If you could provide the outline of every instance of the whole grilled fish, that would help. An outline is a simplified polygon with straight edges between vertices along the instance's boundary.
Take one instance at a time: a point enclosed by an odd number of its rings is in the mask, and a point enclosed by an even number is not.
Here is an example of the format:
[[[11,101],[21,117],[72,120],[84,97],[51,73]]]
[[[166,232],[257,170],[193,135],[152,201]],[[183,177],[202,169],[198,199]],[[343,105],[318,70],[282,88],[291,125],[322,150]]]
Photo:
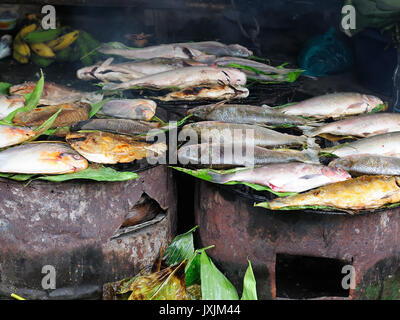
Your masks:
[[[53,83],[49,82],[45,82],[44,87],[39,103],[41,105],[56,105],[68,103],[80,102],[89,103],[89,104],[98,102],[102,100],[103,96],[101,93],[93,92],[82,92],[68,87]],[[9,90],[10,94],[15,94],[24,95],[32,92],[37,84],[38,83],[30,81],[22,84],[12,86]]]
[[[394,113],[379,113],[375,114],[363,115],[330,123],[315,129],[310,132],[310,136],[315,136],[329,134],[339,136],[367,137],[390,132],[400,131],[400,114]]]
[[[169,93],[164,96],[158,97],[152,97],[162,101],[177,101],[181,100],[190,101],[201,100],[205,99],[210,100],[215,100],[236,99],[247,98],[249,94],[249,90],[245,87],[228,85],[202,85],[188,88],[178,91],[173,91]]]
[[[12,96],[0,95],[0,120],[4,119],[8,115],[12,112],[22,107],[24,107],[25,103],[25,98],[22,96],[16,95]]]
[[[16,127],[12,126],[0,125],[0,148],[2,148],[18,144],[23,142],[29,139],[35,135],[35,133],[32,129],[24,127]]]
[[[341,169],[337,168],[314,164],[294,163],[272,164],[256,168],[241,171],[230,174],[221,174],[213,172],[209,173],[212,178],[211,182],[222,184],[233,181],[240,182],[244,182],[266,186],[277,192],[301,192],[339,181],[343,181],[351,178],[350,174]]]
[[[104,131],[119,134],[134,136],[146,133],[151,130],[159,127],[159,123],[155,122],[140,121],[127,119],[92,119],[84,121],[78,122],[71,126],[70,131],[89,130],[93,130]]]
[[[41,125],[53,115],[61,108],[63,109],[58,115],[50,128],[69,126],[77,122],[89,119],[89,111],[90,107],[86,104],[75,105],[73,104],[62,104],[58,105],[39,107],[27,112],[19,112],[15,115],[13,119],[13,123],[17,125],[24,126],[37,127]]]
[[[231,44],[227,45],[216,41],[201,41],[199,42],[178,43],[174,44],[183,47],[195,49],[207,54],[221,57],[222,56],[247,57],[252,56],[253,52],[245,47],[238,44]]]
[[[165,44],[145,47],[143,48],[133,48],[125,47],[117,48],[105,43],[97,50],[101,53],[109,55],[114,55],[123,57],[127,59],[139,60],[143,60],[155,58],[170,58],[193,59],[199,61],[207,60],[211,60],[215,58],[214,56],[207,55],[200,51],[192,48],[179,45],[175,44]]]
[[[52,142],[42,142],[40,143],[31,143],[6,149],[6,150],[0,152],[0,172],[11,173],[34,174],[61,174],[77,172],[86,169],[89,163],[81,156],[64,143]]]
[[[180,163],[184,165],[189,164],[197,167],[226,168],[241,166],[250,167],[254,166],[281,163],[297,162],[310,163],[319,163],[318,157],[310,150],[299,151],[295,150],[287,149],[272,150],[261,147],[250,145],[248,146],[240,144],[229,144],[227,145],[215,143],[211,144],[207,143],[200,143],[202,144],[186,145],[178,149],[178,159]]]
[[[400,176],[400,158],[369,154],[358,154],[336,159],[329,163],[329,166],[332,166],[344,169],[350,173],[355,176],[366,175],[395,175]]]
[[[364,154],[373,154],[378,155],[400,157],[400,151],[399,147],[400,143],[400,132],[390,132],[392,133],[381,134],[365,138],[355,141],[349,143],[345,143],[340,145],[329,148],[322,149],[322,152],[325,152],[333,154],[339,157],[343,157],[351,155]]]
[[[371,112],[376,106],[383,104],[382,100],[374,96],[357,93],[350,92],[346,93],[337,93],[314,97],[287,107],[279,109],[284,114],[302,116],[319,119],[335,118]]]
[[[196,117],[203,120],[220,121],[234,123],[255,124],[265,126],[279,126],[283,125],[304,126],[312,123],[310,121],[297,116],[286,115],[277,111],[277,110],[266,106],[258,107],[260,106],[246,105],[224,104],[213,104],[209,105],[201,106],[189,110],[187,114],[192,114]]]
[[[202,121],[185,125],[182,129],[182,134],[188,136],[195,136],[199,139],[201,139],[201,143],[206,143],[212,141],[212,143],[232,143],[253,144],[258,146],[267,147],[289,146],[302,145],[306,144],[307,140],[305,136],[296,136],[282,133],[269,129],[255,125],[246,124],[228,123],[216,121]]]
[[[163,88],[174,87],[185,88],[189,87],[213,84],[236,85],[246,85],[246,75],[242,72],[236,69],[212,67],[185,67],[174,70],[163,72],[122,83],[105,83],[102,90],[113,90],[128,89],[136,87]]]
[[[77,132],[71,133],[66,136],[66,140],[71,146],[74,149],[91,162],[108,164],[123,163],[131,162],[135,160],[139,160],[156,154],[161,154],[166,151],[167,147],[164,143],[159,143],[151,144],[144,142],[139,142],[132,137],[105,132],[96,131],[94,132]]]
[[[154,101],[146,99],[117,99],[107,101],[98,112],[97,114],[102,115],[110,116],[118,118],[122,118],[136,120],[144,120],[149,121],[154,116],[156,109],[157,105]]]
[[[396,203],[400,201],[400,178],[393,176],[363,176],[335,183],[301,194],[272,200],[268,204],[269,208],[273,210],[289,207],[306,206],[325,206],[334,207],[346,210],[351,210],[374,209],[379,208],[386,204]]]
[[[99,80],[105,82],[123,82],[149,75],[155,74],[180,68],[190,66],[206,66],[206,64],[187,59],[154,58],[153,59],[133,61],[112,64],[114,58],[110,58],[103,62],[100,62],[92,66],[82,68],[77,71],[77,78],[84,80]]]

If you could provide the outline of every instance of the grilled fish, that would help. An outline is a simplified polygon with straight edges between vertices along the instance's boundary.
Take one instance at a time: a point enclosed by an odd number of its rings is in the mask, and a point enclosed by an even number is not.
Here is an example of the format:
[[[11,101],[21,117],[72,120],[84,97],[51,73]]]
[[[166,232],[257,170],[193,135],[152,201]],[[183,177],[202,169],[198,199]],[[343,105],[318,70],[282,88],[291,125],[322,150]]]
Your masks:
[[[250,145],[252,146],[229,144],[227,145],[215,143],[213,144],[205,143],[183,146],[178,151],[178,159],[181,164],[185,165],[189,164],[197,167],[226,168],[241,166],[250,167],[254,166],[281,163],[297,162],[310,163],[319,163],[318,157],[310,150],[299,151],[295,150],[287,149],[272,150],[261,147]]]
[[[247,170],[240,171],[230,174],[221,174],[214,172],[208,173],[212,178],[211,182],[222,184],[233,181],[240,182],[244,182],[266,186],[277,192],[302,192],[328,184],[349,179],[351,178],[350,174],[341,169],[337,168],[314,164],[294,163],[286,163],[284,164],[272,164]]]
[[[18,144],[23,142],[29,139],[35,135],[35,133],[32,129],[24,127],[16,127],[12,126],[0,125],[0,148],[2,148]]]
[[[355,176],[366,175],[395,175],[400,176],[400,158],[369,154],[360,154],[358,155],[353,155],[340,158],[334,160],[329,163],[329,166],[332,166],[344,169],[350,173]]]
[[[52,125],[52,128],[60,127],[69,126],[77,122],[89,119],[89,111],[90,107],[85,104],[80,104],[80,106],[71,104],[62,104],[58,105],[39,107],[27,112],[19,112],[15,115],[13,119],[13,123],[17,125],[24,126],[37,127],[41,125],[53,115],[61,108],[63,109],[58,115]]]
[[[77,172],[86,169],[88,165],[88,161],[73,150],[65,143],[53,142],[42,142],[40,143],[30,143],[10,148],[0,152],[0,172],[10,173],[33,174],[61,174]]]
[[[373,114],[359,116],[352,118],[334,122],[322,126],[311,131],[310,136],[315,136],[327,134],[339,136],[367,137],[390,132],[400,131],[400,115],[396,113],[379,113]]]
[[[282,133],[269,129],[255,125],[246,124],[228,123],[216,121],[202,121],[185,125],[182,129],[182,134],[188,136],[195,136],[202,139],[201,143],[206,143],[212,141],[212,143],[230,143],[234,142],[244,144],[242,145],[252,144],[263,147],[293,146],[297,145],[297,146],[306,144],[307,140],[305,136],[296,136]]]
[[[393,176],[363,176],[335,183],[301,194],[272,200],[268,203],[268,207],[273,210],[289,207],[308,206],[322,206],[335,207],[340,209],[349,210],[375,209],[381,207],[386,204],[396,203],[400,201],[400,178]]]
[[[132,137],[105,132],[93,131],[95,132],[77,132],[71,133],[66,136],[66,140],[71,146],[74,149],[91,162],[108,164],[125,163],[153,156],[155,154],[161,154],[166,151],[167,147],[164,143],[159,143],[151,144],[144,142],[139,142]]]
[[[12,112],[22,107],[24,107],[25,103],[25,98],[22,96],[16,95],[12,96],[0,95],[0,120],[4,119],[5,118]]]
[[[355,141],[349,143],[345,143],[340,145],[329,148],[322,149],[322,152],[325,152],[333,154],[339,157],[343,157],[351,155],[364,154],[373,154],[378,155],[400,157],[400,151],[399,147],[400,143],[400,132],[390,132],[392,133],[381,134],[365,138]]]
[[[314,97],[287,107],[281,108],[280,111],[288,115],[302,116],[319,119],[337,118],[371,112],[376,106],[383,104],[382,100],[374,96],[351,92],[349,93],[337,93]]]
[[[157,105],[154,101],[146,99],[117,99],[107,101],[98,112],[97,114],[102,115],[110,116],[118,118],[122,118],[136,120],[144,120],[149,121],[154,116],[156,109]]]
[[[98,102],[102,100],[103,96],[101,93],[93,92],[82,92],[68,87],[53,83],[49,82],[45,82],[43,92],[39,101],[39,105],[56,105],[68,103],[80,102],[89,103],[89,104]],[[23,95],[30,93],[33,91],[37,83],[31,81],[21,84],[12,86],[9,90],[10,94],[14,94]]]
[[[171,87],[178,87],[182,89],[189,87],[214,84],[234,85],[233,86],[246,84],[246,75],[242,72],[236,69],[212,67],[185,67],[174,70],[163,72],[122,83],[105,83],[102,90],[115,90],[128,89],[138,87],[158,88],[159,89]]]
[[[209,100],[215,100],[236,99],[247,98],[249,94],[249,90],[245,87],[228,85],[205,85],[201,86],[198,86],[187,88],[183,90],[170,92],[164,96],[158,97],[152,97],[156,99],[163,101],[177,101],[181,100],[190,101],[206,99]]]

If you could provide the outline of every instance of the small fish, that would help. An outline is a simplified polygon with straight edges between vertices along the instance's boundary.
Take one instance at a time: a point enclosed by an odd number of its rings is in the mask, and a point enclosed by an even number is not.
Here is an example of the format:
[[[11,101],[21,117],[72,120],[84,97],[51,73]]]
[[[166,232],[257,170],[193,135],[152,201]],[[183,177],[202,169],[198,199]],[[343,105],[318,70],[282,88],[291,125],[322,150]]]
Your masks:
[[[162,154],[167,150],[167,146],[163,143],[150,144],[145,142],[140,142],[132,137],[105,132],[95,131],[93,132],[77,132],[71,133],[66,136],[66,140],[71,146],[74,149],[91,162],[108,164],[123,163],[131,162],[135,160],[139,160],[147,157],[151,157],[155,154]]]
[[[103,96],[101,93],[95,92],[82,92],[68,87],[53,83],[49,82],[45,82],[43,92],[39,101],[39,105],[56,105],[68,103],[82,102],[91,104],[102,101]],[[32,92],[37,84],[38,83],[30,81],[22,84],[12,86],[9,90],[10,94],[24,95]]]
[[[211,141],[213,143],[233,143],[252,144],[263,147],[296,146],[300,146],[306,144],[307,140],[306,136],[296,136],[282,133],[266,128],[255,125],[246,124],[230,123],[215,121],[202,121],[185,125],[182,129],[182,134],[189,136],[194,136],[198,139],[202,139],[198,143],[206,143]]]
[[[27,112],[19,112],[14,116],[13,123],[17,125],[33,127],[37,127],[41,125],[53,115],[61,108],[63,109],[58,115],[53,123],[51,128],[69,126],[77,122],[89,119],[89,111],[90,107],[85,104],[76,105],[68,104],[62,104],[58,105],[39,107]]]
[[[215,143],[214,144],[202,143],[203,144],[185,145],[178,150],[178,159],[180,163],[184,165],[189,164],[198,167],[221,168],[227,168],[239,166],[251,167],[254,166],[281,163],[297,162],[310,163],[320,163],[317,154],[307,149],[303,151],[284,149],[272,150],[256,146],[250,146],[238,144],[227,144],[227,145]]]
[[[220,103],[218,104],[214,104],[197,107],[189,110],[187,114],[191,114],[200,119],[211,121],[220,121],[232,123],[255,124],[263,126],[280,126],[284,125],[301,126],[311,125],[312,122],[303,118],[296,116],[285,115],[277,110],[267,106],[240,105],[232,104],[224,104]]]
[[[391,175],[400,176],[400,158],[369,154],[358,154],[336,159],[330,162],[328,166],[332,166],[344,169],[354,176],[367,175]]]
[[[151,130],[159,127],[159,122],[153,122],[141,121],[126,119],[88,119],[90,120],[81,121],[76,123],[72,125],[70,129],[71,131],[88,130],[93,130],[104,131],[119,134],[134,136],[141,134],[147,133]]]
[[[379,105],[383,105],[383,101],[377,97],[358,93],[349,92],[347,93],[337,93],[314,97],[292,105],[279,109],[283,114],[308,117],[318,119],[337,118],[371,112],[375,108]]]
[[[63,174],[77,172],[86,169],[88,165],[87,159],[85,159],[72,149],[65,143],[53,142],[41,142],[39,143],[30,143],[14,147],[12,147],[0,152],[0,172],[9,173],[34,174]]]
[[[400,131],[400,114],[394,113],[377,113],[373,114],[363,115],[330,123],[314,129],[310,132],[310,136],[315,136],[328,134],[338,136],[368,137],[380,134],[391,132]]]
[[[198,86],[187,88],[183,90],[177,91],[173,91],[169,93],[164,96],[158,97],[152,97],[162,101],[175,101],[180,100],[191,101],[207,99],[208,100],[215,100],[236,99],[247,98],[249,94],[249,90],[245,87],[228,85],[207,85],[203,86]]]
[[[0,39],[0,59],[2,59],[11,55],[12,52],[11,47],[12,41],[12,37],[13,36],[5,34],[7,35],[3,35]]]
[[[349,210],[377,209],[387,204],[400,202],[400,177],[392,176],[362,176],[360,177],[351,179],[344,181],[334,183],[302,194],[281,198],[277,198],[267,203],[270,210],[275,210],[287,207],[312,206],[320,206],[335,207],[340,209]]]
[[[231,174],[220,174],[213,172],[209,173],[212,178],[211,182],[222,184],[233,181],[240,182],[244,182],[266,186],[277,192],[302,192],[328,184],[349,179],[351,178],[350,174],[341,169],[337,168],[314,164],[294,163],[277,164],[273,164],[246,170],[242,170]]]
[[[23,96],[15,95],[12,96],[0,95],[0,120],[4,119],[5,118],[12,112],[22,107],[24,107],[25,103],[25,99]]]
[[[24,127],[17,127],[4,125],[0,125],[0,148],[2,148],[14,145],[19,144],[29,139],[35,135],[35,133],[32,129]]]
[[[143,120],[148,121],[152,119],[155,114],[156,109],[157,105],[154,101],[146,99],[121,99],[117,100],[111,100],[106,102],[98,112],[97,114],[102,115],[110,116],[118,118],[122,118],[136,120]]]
[[[325,148],[320,151],[333,154],[339,157],[343,157],[351,155],[364,154],[372,154],[385,156],[389,156],[400,157],[400,151],[399,147],[400,143],[400,132],[393,132],[389,133],[381,134],[365,138],[355,141],[349,143],[345,143],[329,148]]]

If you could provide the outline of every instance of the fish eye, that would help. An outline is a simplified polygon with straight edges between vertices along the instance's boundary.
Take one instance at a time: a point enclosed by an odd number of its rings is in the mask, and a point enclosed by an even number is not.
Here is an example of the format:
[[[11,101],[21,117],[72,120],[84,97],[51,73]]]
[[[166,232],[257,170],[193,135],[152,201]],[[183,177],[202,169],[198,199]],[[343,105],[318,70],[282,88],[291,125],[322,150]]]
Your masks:
[[[73,156],[72,154],[73,159],[77,160],[81,160],[83,158],[79,155],[74,154]]]

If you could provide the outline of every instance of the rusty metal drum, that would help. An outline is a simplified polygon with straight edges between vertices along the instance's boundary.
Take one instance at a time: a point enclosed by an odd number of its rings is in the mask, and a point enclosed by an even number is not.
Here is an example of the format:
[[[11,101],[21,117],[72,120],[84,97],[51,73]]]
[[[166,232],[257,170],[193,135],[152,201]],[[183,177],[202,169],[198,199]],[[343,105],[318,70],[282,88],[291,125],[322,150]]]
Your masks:
[[[198,180],[196,186],[194,211],[196,222],[199,226],[198,235],[200,246],[216,246],[207,251],[221,269],[238,288],[242,286],[243,276],[247,267],[247,258],[251,261],[257,282],[258,296],[263,299],[400,299],[400,208],[395,208],[354,215],[334,213],[303,211],[271,211],[254,206],[254,202],[233,191],[232,186],[222,186]],[[305,293],[300,291],[308,286],[312,289]],[[352,282],[346,280],[346,275],[351,275]]]
[[[139,172],[138,179],[122,182],[110,182],[74,181],[55,183],[35,180],[28,184],[4,179],[0,180],[0,298],[9,298],[11,292],[30,299],[100,299],[102,295],[102,287],[104,283],[132,276],[145,266],[152,263],[159,253],[161,248],[165,249],[176,233],[176,188],[171,170],[165,166],[158,166]],[[49,266],[55,270],[55,288],[48,288],[42,284],[47,274],[45,266]],[[126,225],[126,221],[132,221],[135,211],[139,212],[139,219],[136,224]],[[147,209],[152,215],[147,219],[142,219]]]

